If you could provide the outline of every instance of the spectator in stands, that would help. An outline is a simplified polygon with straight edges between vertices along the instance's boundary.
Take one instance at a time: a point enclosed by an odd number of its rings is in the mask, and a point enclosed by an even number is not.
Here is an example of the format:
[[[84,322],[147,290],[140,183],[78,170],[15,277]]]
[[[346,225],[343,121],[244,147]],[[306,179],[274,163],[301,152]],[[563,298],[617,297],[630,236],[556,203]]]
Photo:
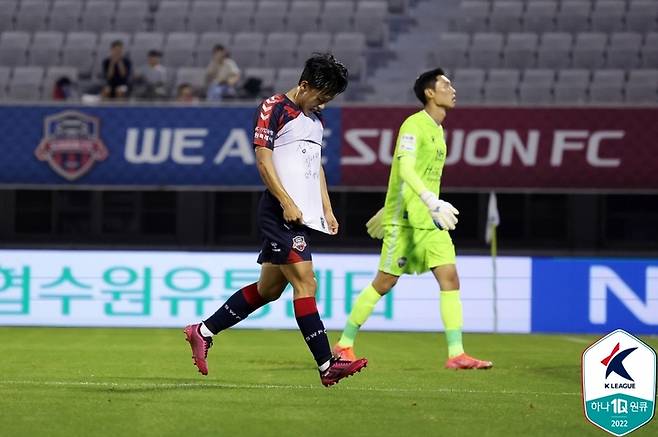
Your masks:
[[[73,100],[77,98],[77,95],[74,84],[68,76],[62,76],[57,79],[53,85],[52,95],[52,99],[55,100],[65,101],[66,100]]]
[[[124,98],[129,95],[130,89],[132,70],[132,64],[130,60],[124,56],[123,48],[123,42],[119,40],[111,42],[110,55],[103,60],[102,67],[103,74],[106,82],[101,94],[105,98]]]
[[[162,54],[159,50],[150,50],[147,55],[147,65],[143,66],[137,73],[135,77],[136,95],[140,98],[149,100],[162,99],[167,98],[167,68],[161,64]]]
[[[206,69],[207,100],[212,101],[220,101],[227,97],[233,97],[236,93],[235,87],[240,79],[240,70],[234,60],[230,58],[227,50],[221,45],[216,45],[213,49],[212,58]]]
[[[183,103],[196,103],[199,101],[198,97],[194,88],[191,84],[187,83],[182,83],[178,85],[176,95],[176,101]]]

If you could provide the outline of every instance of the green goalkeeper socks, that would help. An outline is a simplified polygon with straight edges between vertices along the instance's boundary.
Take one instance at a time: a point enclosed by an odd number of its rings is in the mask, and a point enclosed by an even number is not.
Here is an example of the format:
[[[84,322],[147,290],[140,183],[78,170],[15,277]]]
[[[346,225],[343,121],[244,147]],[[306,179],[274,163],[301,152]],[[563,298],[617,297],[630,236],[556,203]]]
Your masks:
[[[340,347],[353,347],[354,341],[359,329],[366,321],[373,311],[376,304],[380,300],[381,296],[370,283],[366,288],[364,288],[358,296],[355,302],[341,337],[338,343]]]
[[[448,346],[448,354],[450,358],[464,353],[462,338],[463,315],[462,304],[460,298],[459,290],[451,290],[440,292],[440,310]]]

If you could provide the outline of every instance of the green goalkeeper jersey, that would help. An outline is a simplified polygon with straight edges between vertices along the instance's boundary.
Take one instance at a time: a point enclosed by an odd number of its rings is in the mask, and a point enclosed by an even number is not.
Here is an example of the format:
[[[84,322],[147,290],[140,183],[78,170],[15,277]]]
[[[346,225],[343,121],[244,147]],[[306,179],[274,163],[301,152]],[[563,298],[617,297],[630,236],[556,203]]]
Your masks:
[[[447,149],[442,126],[436,123],[424,109],[406,118],[400,128],[394,152],[387,191],[383,221],[383,225],[396,225],[412,227],[422,229],[436,229],[427,207],[420,197],[420,193],[414,192],[409,184],[404,182],[401,173],[399,161],[402,156],[407,156],[415,161],[414,168],[415,172],[427,189],[438,196],[440,191],[440,181],[446,157]]]

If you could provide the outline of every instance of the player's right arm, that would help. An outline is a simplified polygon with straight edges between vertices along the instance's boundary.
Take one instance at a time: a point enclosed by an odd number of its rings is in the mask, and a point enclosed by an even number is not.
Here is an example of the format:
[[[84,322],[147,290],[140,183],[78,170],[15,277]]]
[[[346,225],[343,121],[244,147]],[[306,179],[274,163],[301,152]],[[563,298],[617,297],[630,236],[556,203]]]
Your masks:
[[[420,129],[412,123],[404,122],[400,129],[397,146],[395,150],[395,159],[398,159],[400,177],[426,205],[433,220],[441,228],[445,230],[454,230],[458,221],[456,216],[460,212],[449,203],[438,198],[437,194],[429,190],[418,175],[415,168],[417,151],[421,134]]]
[[[279,202],[283,210],[283,214],[285,222],[290,222],[301,224],[303,219],[301,211],[294,202],[283,186],[275,168],[272,157],[274,146],[274,140],[279,124],[278,120],[282,109],[278,99],[274,96],[264,101],[259,108],[255,116],[253,144],[255,148],[256,162],[257,168],[265,186],[270,192]]]

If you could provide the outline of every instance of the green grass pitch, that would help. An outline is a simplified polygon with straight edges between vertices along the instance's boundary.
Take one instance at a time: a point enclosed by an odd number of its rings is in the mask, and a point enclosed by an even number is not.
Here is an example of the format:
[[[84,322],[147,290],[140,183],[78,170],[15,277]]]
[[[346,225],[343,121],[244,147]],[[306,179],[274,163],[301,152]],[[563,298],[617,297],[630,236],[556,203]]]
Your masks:
[[[193,366],[188,346],[180,329],[78,329],[0,328],[0,436],[21,436],[321,436],[585,436],[608,435],[585,420],[581,400],[580,366],[581,352],[596,338],[592,336],[465,334],[465,347],[473,355],[494,361],[494,369],[487,371],[450,371],[442,368],[445,357],[445,343],[441,333],[360,333],[357,351],[371,362],[364,371],[330,388],[323,387],[299,332],[293,331],[229,330],[219,336],[209,354],[210,376],[202,377]],[[631,435],[658,436],[658,419],[654,420]],[[658,337],[642,337],[644,341],[658,349]],[[339,335],[333,331],[330,336],[333,342]]]

